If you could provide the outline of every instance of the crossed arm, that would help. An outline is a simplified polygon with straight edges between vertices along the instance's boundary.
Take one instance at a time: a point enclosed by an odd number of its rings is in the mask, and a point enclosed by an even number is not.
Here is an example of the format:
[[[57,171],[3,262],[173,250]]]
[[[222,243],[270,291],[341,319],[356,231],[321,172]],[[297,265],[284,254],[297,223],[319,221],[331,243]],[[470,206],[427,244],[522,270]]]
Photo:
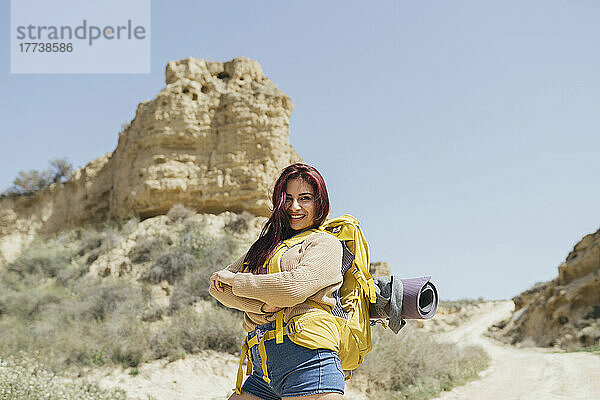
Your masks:
[[[245,255],[224,269],[211,274],[209,291],[210,295],[227,307],[237,309],[244,312],[259,314],[264,314],[273,313],[278,311],[282,308],[271,306],[262,301],[235,295],[232,290],[233,280],[237,272],[240,272]]]
[[[304,244],[302,255],[297,266],[290,270],[276,273],[258,275],[240,272],[244,256],[225,269],[214,273],[210,278],[211,284],[210,293],[222,303],[227,306],[250,312],[267,313],[274,309],[294,306],[301,303],[322,289],[332,285],[339,284],[342,280],[340,269],[342,253],[342,249],[340,241],[327,233],[308,238]]]

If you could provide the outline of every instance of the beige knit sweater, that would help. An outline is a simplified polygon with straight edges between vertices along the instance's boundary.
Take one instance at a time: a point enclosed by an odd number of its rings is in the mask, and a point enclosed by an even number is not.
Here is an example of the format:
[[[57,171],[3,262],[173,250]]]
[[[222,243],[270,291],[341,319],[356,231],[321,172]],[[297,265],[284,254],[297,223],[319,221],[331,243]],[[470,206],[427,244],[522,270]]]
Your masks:
[[[333,308],[335,301],[331,294],[340,287],[342,282],[341,268],[342,258],[342,246],[338,239],[326,232],[315,232],[307,237],[302,243],[292,246],[285,251],[281,259],[281,272],[268,274],[261,270],[258,274],[240,272],[245,255],[226,268],[236,274],[233,285],[224,287],[224,293],[209,289],[210,294],[225,306],[244,311],[243,329],[249,333],[257,326],[275,320],[275,313],[265,313],[260,309],[265,304],[284,308],[284,321],[287,322],[292,317],[315,309],[306,303],[308,299]]]

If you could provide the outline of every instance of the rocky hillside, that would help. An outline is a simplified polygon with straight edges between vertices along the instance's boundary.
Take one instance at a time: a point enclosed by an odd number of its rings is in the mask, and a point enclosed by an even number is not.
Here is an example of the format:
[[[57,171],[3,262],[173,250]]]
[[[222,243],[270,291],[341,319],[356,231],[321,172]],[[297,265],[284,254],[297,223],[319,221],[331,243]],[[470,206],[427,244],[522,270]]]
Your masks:
[[[216,304],[208,294],[208,281],[210,274],[237,259],[257,236],[266,219],[247,213],[200,214],[176,204],[167,214],[140,221],[136,218],[94,226],[84,226],[37,238],[13,261],[0,266],[0,357],[19,357],[20,350],[41,361],[53,370],[111,365],[134,367],[146,361],[157,359],[175,359],[207,349],[233,353],[237,351],[243,334],[239,315]]]
[[[202,213],[239,212],[246,211],[263,217],[269,213],[268,191],[282,167],[302,160],[289,143],[289,119],[293,106],[291,100],[264,75],[261,66],[255,61],[240,57],[224,63],[191,58],[168,63],[166,70],[166,85],[154,99],[140,103],[134,119],[120,135],[116,149],[75,172],[67,182],[55,185],[32,196],[8,197],[0,199],[0,263],[15,259],[25,246],[31,242],[37,233],[51,233],[84,224],[135,216],[142,218],[165,214],[173,205],[178,203]]]
[[[600,345],[600,229],[596,232],[585,236],[574,248],[558,268],[558,277],[550,282],[541,283],[515,297],[515,311],[510,319],[496,326],[492,329],[505,340],[513,344],[525,342],[539,346],[551,346],[570,348]]]

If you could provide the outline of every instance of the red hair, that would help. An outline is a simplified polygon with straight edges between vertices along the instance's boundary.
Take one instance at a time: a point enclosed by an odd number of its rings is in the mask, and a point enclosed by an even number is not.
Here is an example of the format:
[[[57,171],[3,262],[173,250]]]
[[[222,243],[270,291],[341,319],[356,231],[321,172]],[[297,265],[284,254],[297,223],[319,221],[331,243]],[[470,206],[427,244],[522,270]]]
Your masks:
[[[314,167],[301,163],[296,163],[285,168],[275,183],[272,196],[273,207],[271,216],[265,224],[258,239],[253,244],[248,251],[243,262],[247,263],[246,271],[256,273],[268,258],[280,242],[294,235],[297,231],[292,230],[289,224],[289,218],[285,209],[286,189],[288,181],[299,178],[312,186],[314,194],[315,208],[315,215],[314,224],[306,229],[320,226],[329,213],[329,198],[324,179]]]

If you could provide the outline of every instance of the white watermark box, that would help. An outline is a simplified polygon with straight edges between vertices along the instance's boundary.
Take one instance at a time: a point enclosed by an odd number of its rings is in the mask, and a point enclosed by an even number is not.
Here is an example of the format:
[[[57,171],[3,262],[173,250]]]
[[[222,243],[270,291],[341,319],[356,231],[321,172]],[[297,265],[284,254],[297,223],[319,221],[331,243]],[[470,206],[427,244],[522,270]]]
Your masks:
[[[10,40],[11,52],[11,73],[150,73],[150,0],[96,0],[92,1],[70,0],[11,0],[11,21]]]

